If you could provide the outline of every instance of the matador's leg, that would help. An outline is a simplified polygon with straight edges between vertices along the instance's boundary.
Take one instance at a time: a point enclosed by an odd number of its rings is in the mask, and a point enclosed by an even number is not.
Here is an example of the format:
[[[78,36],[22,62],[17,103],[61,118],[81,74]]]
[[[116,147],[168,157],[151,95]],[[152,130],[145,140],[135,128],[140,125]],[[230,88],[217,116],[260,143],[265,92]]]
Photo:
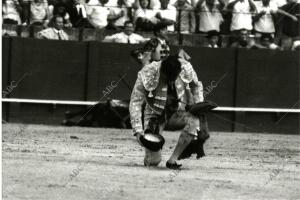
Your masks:
[[[168,159],[168,163],[176,163],[176,161],[181,154],[189,144],[196,136],[197,138],[197,131],[200,127],[199,118],[185,111],[177,111],[177,112],[173,114],[169,120],[169,123],[176,124],[180,127],[180,125],[183,129],[179,137],[178,142],[169,160]]]

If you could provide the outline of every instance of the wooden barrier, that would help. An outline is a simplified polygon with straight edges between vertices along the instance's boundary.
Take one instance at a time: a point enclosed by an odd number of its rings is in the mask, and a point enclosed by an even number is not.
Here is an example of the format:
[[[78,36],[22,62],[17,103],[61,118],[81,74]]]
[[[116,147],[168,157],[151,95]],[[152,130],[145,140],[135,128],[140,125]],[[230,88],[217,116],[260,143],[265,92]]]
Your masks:
[[[212,130],[223,131],[243,131],[299,133],[299,113],[290,110],[299,110],[299,61],[297,53],[265,50],[208,49],[210,48],[182,47],[192,58],[191,62],[204,86],[205,98],[217,102],[222,109],[215,113],[211,113],[208,117]],[[139,67],[129,55],[131,50],[138,47],[138,45],[114,44],[95,42],[56,41],[16,38],[3,38],[3,83],[8,84],[12,81],[17,81],[26,75],[8,97],[19,99],[31,99],[71,101],[97,101],[102,98],[129,99],[131,92]],[[47,123],[60,123],[62,114],[57,112],[55,105],[42,105],[34,103],[14,103],[4,102],[6,120]],[[58,105],[61,113],[65,109],[76,109],[75,105]],[[171,51],[176,52],[179,47],[173,46]],[[86,105],[77,105],[81,108]]]

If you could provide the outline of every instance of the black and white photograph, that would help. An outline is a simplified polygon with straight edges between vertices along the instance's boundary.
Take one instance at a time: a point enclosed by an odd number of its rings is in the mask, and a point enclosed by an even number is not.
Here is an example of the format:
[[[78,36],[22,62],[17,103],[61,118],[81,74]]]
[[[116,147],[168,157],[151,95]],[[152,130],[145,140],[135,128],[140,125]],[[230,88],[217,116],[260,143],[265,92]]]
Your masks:
[[[1,57],[2,89],[1,108],[1,175],[2,192],[0,199],[7,200],[300,200],[300,0],[2,0]]]

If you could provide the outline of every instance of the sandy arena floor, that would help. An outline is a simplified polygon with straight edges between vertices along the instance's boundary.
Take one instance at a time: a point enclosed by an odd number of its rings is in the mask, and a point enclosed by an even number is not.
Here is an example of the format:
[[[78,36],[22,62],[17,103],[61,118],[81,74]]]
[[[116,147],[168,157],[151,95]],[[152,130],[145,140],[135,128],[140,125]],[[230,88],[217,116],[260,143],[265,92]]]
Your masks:
[[[165,163],[175,146],[179,132],[165,132],[166,145],[163,150],[163,161],[158,168],[148,168],[143,166],[143,149],[138,146],[131,134],[131,130],[84,128],[75,128],[35,125],[13,124],[3,124],[2,148],[3,164],[3,199],[26,199],[30,200],[41,199],[54,200],[59,199],[63,200],[116,199],[134,200],[147,199],[151,200],[178,199],[196,200],[223,199],[233,200],[238,199],[289,199],[293,200],[300,199],[300,140],[300,136],[290,135],[260,134],[213,132],[205,147],[207,156],[199,160],[191,159],[182,161],[183,169],[179,171],[173,171],[165,168]]]

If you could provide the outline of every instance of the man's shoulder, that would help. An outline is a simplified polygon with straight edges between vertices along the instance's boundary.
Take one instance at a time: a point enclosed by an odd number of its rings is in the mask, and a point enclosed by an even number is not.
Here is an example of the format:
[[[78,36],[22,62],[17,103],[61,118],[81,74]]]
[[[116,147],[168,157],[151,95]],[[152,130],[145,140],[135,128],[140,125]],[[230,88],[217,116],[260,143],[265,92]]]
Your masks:
[[[54,28],[47,28],[43,30],[42,30],[37,33],[37,37],[52,38],[52,37],[55,33],[53,29]]]
[[[144,66],[140,71],[139,74],[140,80],[141,80],[143,85],[145,89],[145,90],[150,91],[154,90],[157,86],[159,82],[160,75],[160,71],[161,61],[155,62],[157,61],[154,61],[149,64]]]
[[[54,32],[53,28],[47,28],[45,29],[40,31],[40,33],[53,33]]]
[[[161,64],[161,61],[152,61],[152,62],[144,66],[139,72],[140,74],[149,73],[147,74],[152,73],[156,71],[160,68]]]
[[[132,33],[132,36],[136,38],[145,38],[141,35],[136,33]]]
[[[147,78],[146,79],[150,79],[150,77],[153,77],[159,75],[159,70],[161,65],[161,61],[152,61],[152,62],[144,66],[138,73],[139,76],[143,79],[144,79],[146,78],[144,77],[149,77]]]
[[[123,32],[120,32],[116,33],[110,36],[117,37],[122,37],[126,34]]]
[[[67,40],[68,38],[69,40],[69,35],[63,30],[61,30],[61,32]]]
[[[182,58],[179,58],[179,62],[181,63],[181,67],[182,69],[179,75],[183,82],[188,83],[192,82],[192,81],[197,79],[197,75],[191,63],[188,61]]]

